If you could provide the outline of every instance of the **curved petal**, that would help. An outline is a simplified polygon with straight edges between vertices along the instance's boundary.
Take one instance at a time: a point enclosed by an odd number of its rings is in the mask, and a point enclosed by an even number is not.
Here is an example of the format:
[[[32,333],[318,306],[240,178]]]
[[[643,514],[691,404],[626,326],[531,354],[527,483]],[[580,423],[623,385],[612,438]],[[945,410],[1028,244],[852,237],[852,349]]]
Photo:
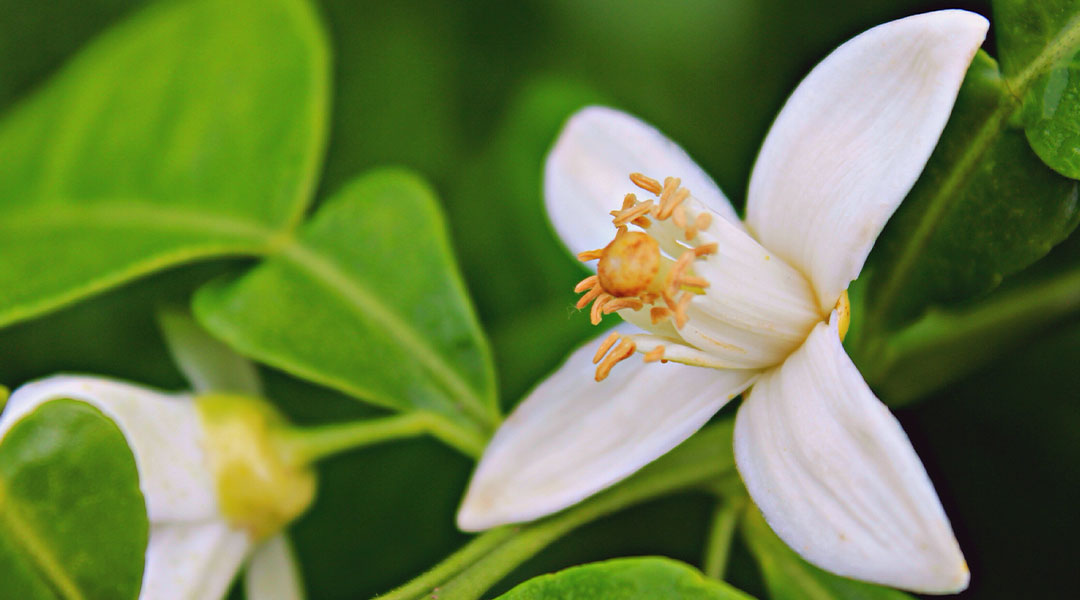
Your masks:
[[[247,534],[230,528],[224,522],[213,521],[202,523],[180,523],[152,524],[139,600],[216,600],[224,597],[250,550],[252,545]]]
[[[640,172],[653,177],[681,177],[684,187],[709,208],[735,223],[740,223],[736,213],[718,187],[683,150],[657,130],[632,116],[610,108],[596,106],[583,109],[569,119],[548,156],[545,167],[544,192],[546,207],[553,226],[572,253],[605,247],[614,234],[609,211],[621,208],[623,197],[630,192],[641,192],[628,178],[631,173]]]
[[[282,533],[267,541],[255,551],[245,575],[245,588],[247,600],[303,600],[305,596],[299,565],[287,536]]]
[[[215,481],[208,465],[202,443],[204,432],[195,405],[189,396],[165,394],[155,390],[98,377],[59,375],[27,384],[13,392],[0,422],[0,437],[16,422],[43,403],[54,399],[65,398],[83,401],[95,406],[112,419],[124,434],[132,450],[139,473],[140,483],[147,505],[148,518],[153,522],[176,521],[198,521],[216,518],[219,514]]]
[[[952,593],[967,587],[968,569],[931,482],[899,423],[871,391],[840,345],[835,314],[830,325],[820,324],[804,344],[784,364],[762,376],[737,414],[734,437],[736,462],[748,490],[774,531],[809,562],[841,575],[925,593]]]
[[[462,530],[475,531],[510,523],[531,520],[559,511],[625,478],[685,440],[708,421],[712,415],[753,381],[756,371],[726,371],[660,363],[619,365],[614,373],[602,382],[595,382],[592,357],[600,340],[595,340],[574,352],[554,374],[537,386],[499,428],[476,469],[456,520]]]
[[[787,101],[768,134],[756,162],[748,190],[747,224],[764,245],[804,272],[814,286],[823,310],[831,310],[844,289],[856,277],[881,229],[918,178],[945,125],[968,66],[987,33],[988,21],[979,15],[961,10],[945,10],[901,19],[873,28],[844,44],[812,70]]]

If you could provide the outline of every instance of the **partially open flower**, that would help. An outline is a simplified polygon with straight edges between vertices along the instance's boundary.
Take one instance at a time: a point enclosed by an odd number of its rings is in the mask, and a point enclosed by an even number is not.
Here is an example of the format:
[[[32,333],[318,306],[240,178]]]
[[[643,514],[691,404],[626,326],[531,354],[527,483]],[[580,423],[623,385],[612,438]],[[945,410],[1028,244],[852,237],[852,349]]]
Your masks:
[[[308,507],[315,494],[315,475],[305,466],[292,464],[275,442],[275,433],[281,419],[262,401],[234,396],[169,394],[109,379],[81,376],[56,376],[22,386],[12,394],[0,419],[0,440],[16,423],[50,400],[66,399],[87,402],[115,422],[127,441],[135,461],[150,527],[140,594],[140,600],[210,600],[223,597],[239,571],[260,544],[270,542],[255,554],[264,560],[279,561],[284,550],[280,538],[271,538]],[[252,568],[280,581],[282,569],[260,569]],[[280,598],[300,598],[297,594]]]
[[[457,519],[462,529],[475,530],[541,517],[564,508],[624,478],[686,439],[732,398],[754,386],[737,414],[734,455],[747,489],[776,533],[810,562],[843,575],[927,593],[953,592],[967,587],[968,569],[929,478],[898,422],[871,391],[841,346],[851,316],[846,288],[856,278],[882,227],[918,178],[945,125],[968,66],[985,37],[987,21],[974,13],[952,10],[915,16],[876,27],[838,48],[805,78],[779,114],[760,152],[750,182],[746,222],[742,222],[715,184],[680,148],[651,127],[624,113],[601,107],[586,108],[570,119],[548,157],[544,193],[551,221],[567,246],[585,262],[598,261],[597,273],[579,283],[579,309],[590,304],[594,324],[613,311],[629,322],[601,340],[597,352],[582,348],[526,398],[496,433],[475,473]],[[639,352],[645,363],[613,374],[615,365]]]

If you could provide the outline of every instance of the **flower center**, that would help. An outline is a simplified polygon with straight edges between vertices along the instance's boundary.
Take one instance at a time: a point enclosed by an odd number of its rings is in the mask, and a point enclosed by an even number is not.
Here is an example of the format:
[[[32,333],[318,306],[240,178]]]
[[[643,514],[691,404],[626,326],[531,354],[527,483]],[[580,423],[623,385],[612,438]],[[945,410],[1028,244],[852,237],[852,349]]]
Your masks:
[[[692,221],[688,218],[683,204],[690,195],[690,191],[682,187],[680,178],[667,177],[663,183],[639,173],[632,173],[629,178],[633,184],[656,197],[641,201],[632,193],[625,195],[621,210],[611,211],[616,232],[614,239],[605,248],[579,253],[578,258],[584,262],[598,259],[597,275],[587,277],[577,284],[575,292],[586,292],[578,299],[577,308],[583,308],[591,302],[591,320],[594,325],[599,323],[603,315],[622,309],[640,310],[647,305],[660,304],[650,308],[650,319],[654,325],[668,319],[681,329],[688,319],[686,310],[691,300],[709,286],[709,282],[693,273],[693,263],[717,251],[717,245],[695,243],[699,231],[709,227],[712,218],[706,213],[699,214]],[[677,258],[663,255],[658,241],[647,231],[629,231],[628,224],[648,230],[653,224],[652,219],[662,222],[670,220],[684,235],[677,246],[682,249]],[[632,355],[635,349],[633,340],[623,340],[611,354],[606,354],[616,340],[616,336],[605,341],[593,362],[599,362],[596,378],[601,381],[616,363]],[[662,352],[646,355],[647,360],[663,360]]]

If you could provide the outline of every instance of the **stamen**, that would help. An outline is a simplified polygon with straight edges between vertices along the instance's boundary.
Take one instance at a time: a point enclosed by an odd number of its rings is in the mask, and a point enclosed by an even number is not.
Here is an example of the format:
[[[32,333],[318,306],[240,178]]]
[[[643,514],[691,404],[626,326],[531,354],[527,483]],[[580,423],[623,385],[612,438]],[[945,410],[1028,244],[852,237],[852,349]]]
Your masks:
[[[685,210],[684,206],[680,205],[676,206],[672,213],[672,221],[677,227],[685,229],[687,225]]]
[[[596,286],[598,282],[598,278],[595,274],[587,277],[581,281],[575,286],[574,291],[576,293],[580,293],[588,289],[590,289]]]
[[[682,276],[677,282],[682,286],[688,286],[692,287],[705,288],[709,287],[709,282],[703,278],[694,276]]]
[[[603,293],[603,290],[599,285],[589,290],[586,294],[579,298],[575,306],[579,309],[583,308]]]
[[[614,297],[606,293],[602,293],[593,303],[590,313],[590,318],[592,325],[597,325],[601,322],[603,313],[602,311],[605,305],[610,301],[614,299]]]
[[[653,202],[650,198],[650,200],[627,207],[620,211],[613,211],[613,224],[617,226],[623,225],[645,215],[652,209]]]
[[[643,216],[635,219],[630,222],[633,224],[644,229],[648,228],[653,224],[647,217]]]
[[[712,216],[707,213],[703,212],[699,213],[695,219],[694,226],[699,230],[704,230],[708,228],[711,224],[712,220]]]
[[[662,207],[657,216],[659,219],[663,220],[669,217],[677,206],[678,206],[689,197],[689,191],[685,188],[679,188],[669,196],[666,202],[663,202]]]
[[[650,309],[650,315],[651,321],[654,325],[667,318],[671,316],[671,312],[668,308],[660,307],[654,307]]]
[[[619,298],[606,303],[603,310],[604,314],[609,314],[618,310],[629,308],[633,310],[640,310],[643,306],[642,301],[636,298]]]
[[[662,190],[660,183],[656,180],[639,173],[630,173],[630,179],[636,186],[653,194],[654,195],[659,195]]]
[[[618,333],[613,331],[606,337],[598,348],[592,360],[593,364],[599,363],[604,356],[611,348],[620,337]]]
[[[582,262],[586,262],[599,259],[603,253],[603,249],[595,249],[597,250],[592,250],[580,252],[577,256],[578,260]]]
[[[718,252],[718,243],[710,243],[698,246],[693,249],[695,256],[699,257],[714,254]]]
[[[692,294],[685,291],[678,301],[676,307],[673,311],[675,315],[675,323],[677,328],[680,329],[685,325],[688,320],[688,316],[686,312],[686,308],[695,295]]]
[[[618,363],[632,355],[636,349],[636,344],[631,340],[627,339],[623,339],[612,352],[606,356],[596,369],[595,380],[599,382],[606,378],[610,373],[611,369]]]
[[[665,349],[666,348],[662,345],[657,346],[657,347],[645,354],[643,359],[645,363],[657,362],[663,360]]]

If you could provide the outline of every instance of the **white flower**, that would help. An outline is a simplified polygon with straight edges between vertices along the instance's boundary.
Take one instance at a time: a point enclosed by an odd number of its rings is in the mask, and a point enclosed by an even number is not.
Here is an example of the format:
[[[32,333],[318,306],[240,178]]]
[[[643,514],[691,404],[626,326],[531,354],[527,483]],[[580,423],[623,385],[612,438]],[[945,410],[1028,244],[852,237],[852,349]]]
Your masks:
[[[287,542],[281,535],[270,537],[306,507],[314,494],[314,476],[304,470],[275,464],[277,457],[267,456],[262,442],[273,417],[252,417],[255,413],[267,414],[255,401],[229,396],[206,396],[196,400],[190,395],[164,393],[108,379],[82,376],[55,376],[19,387],[11,396],[0,419],[0,439],[23,418],[51,399],[70,399],[88,403],[113,420],[127,440],[135,460],[150,527],[139,600],[210,600],[223,597],[245,562],[250,562],[247,580],[248,597],[254,600],[299,600],[303,595]],[[253,484],[250,475],[254,469],[263,485]],[[253,493],[260,494],[256,502],[250,501]]]
[[[842,575],[926,593],[955,592],[967,586],[969,572],[932,484],[900,425],[868,387],[840,345],[848,323],[847,286],[856,278],[880,230],[917,179],[941,134],[968,66],[984,38],[988,23],[973,13],[951,10],[909,17],[871,29],[838,48],[808,75],[784,106],[765,141],[751,177],[746,222],[741,222],[717,186],[682,150],[651,127],[623,113],[599,107],[585,109],[569,120],[546,162],[545,193],[550,218],[563,240],[583,260],[599,259],[598,274],[581,282],[582,304],[593,301],[593,318],[615,311],[634,326],[620,326],[596,353],[579,348],[553,376],[536,387],[497,432],[478,466],[457,518],[460,528],[474,530],[538,518],[571,505],[624,478],[686,439],[732,398],[754,385],[736,416],[735,457],[747,489],[777,534],[811,563]],[[608,375],[616,362],[642,352],[646,363]]]

